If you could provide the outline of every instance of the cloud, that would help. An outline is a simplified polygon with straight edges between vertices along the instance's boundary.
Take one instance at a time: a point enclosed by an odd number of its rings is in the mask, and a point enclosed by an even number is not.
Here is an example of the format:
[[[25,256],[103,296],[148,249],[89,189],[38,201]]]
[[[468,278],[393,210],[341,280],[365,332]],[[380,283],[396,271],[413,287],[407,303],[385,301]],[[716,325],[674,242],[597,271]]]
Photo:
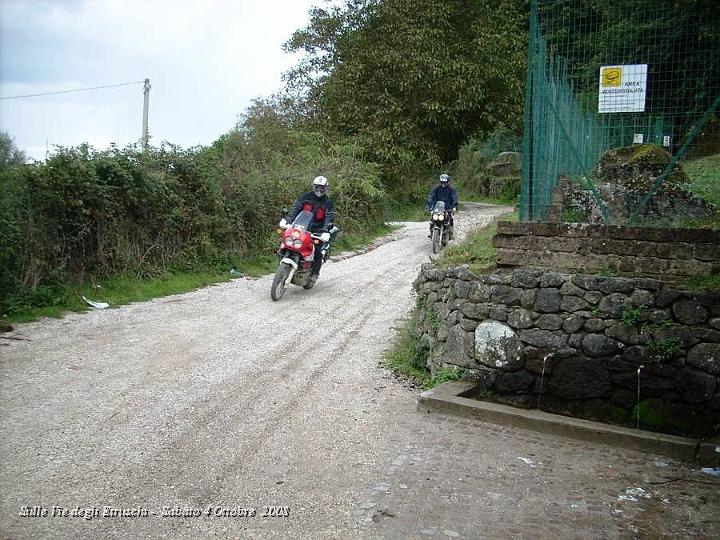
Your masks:
[[[165,140],[184,146],[209,143],[231,128],[252,98],[271,94],[281,87],[281,74],[297,61],[281,51],[281,44],[308,22],[308,9],[322,0],[155,0],[151,1],[81,0],[56,1],[38,0],[0,0],[0,95],[6,96],[114,84],[151,78],[150,131],[154,142]],[[19,146],[37,158],[44,157],[45,143],[71,145],[87,142],[102,147],[113,141],[124,144],[138,140],[141,131],[142,85],[81,93],[0,102],[0,128],[9,132]]]

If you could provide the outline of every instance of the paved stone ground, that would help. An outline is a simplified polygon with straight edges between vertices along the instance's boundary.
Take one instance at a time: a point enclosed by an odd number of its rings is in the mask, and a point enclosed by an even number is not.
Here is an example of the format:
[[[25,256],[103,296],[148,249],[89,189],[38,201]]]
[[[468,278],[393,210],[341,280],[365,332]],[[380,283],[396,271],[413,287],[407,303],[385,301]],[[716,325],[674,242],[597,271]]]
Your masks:
[[[400,426],[395,427],[398,433],[416,433],[415,442],[406,445],[387,463],[383,474],[373,481],[352,514],[364,525],[363,535],[368,537],[397,538],[449,537],[454,538],[651,538],[720,538],[720,481],[686,464],[639,452],[576,441],[561,437],[456,417],[407,411]]]

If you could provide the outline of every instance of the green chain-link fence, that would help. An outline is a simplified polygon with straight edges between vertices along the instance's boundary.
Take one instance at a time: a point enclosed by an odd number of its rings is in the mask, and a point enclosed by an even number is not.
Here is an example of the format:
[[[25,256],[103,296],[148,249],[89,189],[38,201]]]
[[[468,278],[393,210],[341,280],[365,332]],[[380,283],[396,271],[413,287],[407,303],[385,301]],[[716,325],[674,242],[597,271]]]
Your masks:
[[[643,2],[608,0],[532,0],[531,12],[520,212],[522,221],[558,220],[670,226],[717,226],[720,203],[720,122],[717,115],[720,103],[720,8],[715,0],[647,0]]]

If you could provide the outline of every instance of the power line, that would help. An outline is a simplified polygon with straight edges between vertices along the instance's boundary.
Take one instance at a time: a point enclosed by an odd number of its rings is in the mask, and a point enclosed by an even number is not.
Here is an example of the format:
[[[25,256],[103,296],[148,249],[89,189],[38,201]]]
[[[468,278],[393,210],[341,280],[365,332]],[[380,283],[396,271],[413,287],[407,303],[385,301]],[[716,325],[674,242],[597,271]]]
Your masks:
[[[33,94],[25,95],[14,96],[4,97],[0,97],[0,100],[6,100],[23,98],[36,97],[50,95],[71,93],[89,91],[93,90],[110,88],[126,86],[138,84],[143,84],[146,82],[144,81],[137,81],[133,82],[110,85],[99,86],[95,87],[61,91],[57,91]]]

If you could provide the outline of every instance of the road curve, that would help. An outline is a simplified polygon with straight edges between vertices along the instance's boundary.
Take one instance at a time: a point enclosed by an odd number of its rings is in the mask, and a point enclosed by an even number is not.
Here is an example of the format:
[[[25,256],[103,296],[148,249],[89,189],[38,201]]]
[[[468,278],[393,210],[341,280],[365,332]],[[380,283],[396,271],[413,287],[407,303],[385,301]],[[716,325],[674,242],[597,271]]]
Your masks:
[[[393,411],[386,408],[388,398],[414,400],[414,395],[377,366],[393,332],[392,327],[412,306],[411,283],[431,251],[424,224],[410,223],[394,234],[392,240],[368,253],[327,264],[315,289],[290,288],[279,303],[269,299],[271,275],[257,280],[241,279],[189,293],[111,309],[22,325],[18,333],[30,341],[11,341],[0,349],[2,458],[0,526],[8,536],[192,535],[213,532],[233,536],[244,530],[281,534],[344,531],[356,526],[349,513],[363,483],[393,451],[387,440]],[[70,509],[107,506],[115,508],[148,508],[148,518],[19,517],[21,506]],[[264,506],[289,507],[290,516],[244,519],[195,519],[162,517],[163,509],[254,508],[261,514]],[[483,222],[500,209],[481,210]]]

